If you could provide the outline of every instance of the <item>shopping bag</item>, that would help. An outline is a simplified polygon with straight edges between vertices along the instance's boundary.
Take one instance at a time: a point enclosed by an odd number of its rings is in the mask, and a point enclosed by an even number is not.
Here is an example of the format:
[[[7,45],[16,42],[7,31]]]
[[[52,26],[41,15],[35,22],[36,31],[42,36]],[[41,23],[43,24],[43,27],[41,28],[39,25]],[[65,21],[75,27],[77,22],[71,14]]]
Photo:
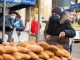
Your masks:
[[[29,33],[24,31],[22,32],[20,32],[19,38],[20,42],[24,42],[29,41]]]
[[[7,42],[8,38],[8,35],[6,34],[4,34],[4,38],[3,42]]]
[[[20,42],[19,39],[19,38],[17,34],[16,29],[14,29],[12,35],[11,40],[13,40],[13,42]]]
[[[2,32],[0,32],[0,43],[3,42],[7,42],[8,38],[8,35],[6,34],[4,34],[4,39],[2,39]]]

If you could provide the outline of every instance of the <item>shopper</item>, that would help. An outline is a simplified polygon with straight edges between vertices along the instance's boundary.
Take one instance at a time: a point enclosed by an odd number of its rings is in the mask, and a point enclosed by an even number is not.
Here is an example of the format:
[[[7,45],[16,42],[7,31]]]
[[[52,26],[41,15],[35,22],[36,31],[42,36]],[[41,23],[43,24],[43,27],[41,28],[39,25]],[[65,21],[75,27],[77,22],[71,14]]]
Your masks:
[[[38,30],[38,16],[39,15],[35,14],[32,19],[31,23],[31,27],[30,31],[31,29],[31,33],[33,36],[37,36]],[[40,23],[40,27],[41,29],[41,25]]]
[[[0,44],[4,43],[2,42],[7,42],[8,38],[8,35],[5,33],[7,32],[11,30],[13,30],[8,26],[10,25],[6,24],[5,25],[4,29],[5,27],[4,39],[5,40],[2,39],[3,35],[2,36],[3,28],[3,12],[1,12],[0,15]]]
[[[37,40],[38,28],[39,27],[38,20],[38,14],[36,14],[32,17],[31,26],[31,30],[30,28],[31,35],[31,39],[35,41]],[[40,25],[40,30],[41,28],[41,23]]]
[[[8,32],[7,33],[9,36],[9,41],[10,41],[13,31],[15,28],[19,37],[20,33],[20,31],[23,31],[24,29],[24,28],[23,24],[21,20],[21,16],[16,12],[15,11],[11,11],[10,13],[9,11],[9,15],[6,19],[6,23],[10,26],[10,28],[14,29]]]
[[[62,45],[65,49],[69,51],[69,38],[73,38],[76,34],[74,29],[72,27],[70,23],[70,22],[73,18],[73,11],[71,10],[69,11],[68,9],[66,13],[63,13],[61,9],[62,8],[56,7],[52,9],[52,16],[50,18],[46,28],[45,29],[45,36],[47,43],[51,44],[52,45]]]

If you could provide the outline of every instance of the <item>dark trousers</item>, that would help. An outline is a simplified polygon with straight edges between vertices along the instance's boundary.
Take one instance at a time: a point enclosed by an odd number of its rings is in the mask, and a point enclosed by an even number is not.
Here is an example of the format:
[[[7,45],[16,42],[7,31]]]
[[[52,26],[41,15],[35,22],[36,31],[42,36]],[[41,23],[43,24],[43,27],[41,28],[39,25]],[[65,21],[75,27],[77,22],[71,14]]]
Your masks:
[[[0,38],[0,44],[4,43],[3,42],[2,38]]]

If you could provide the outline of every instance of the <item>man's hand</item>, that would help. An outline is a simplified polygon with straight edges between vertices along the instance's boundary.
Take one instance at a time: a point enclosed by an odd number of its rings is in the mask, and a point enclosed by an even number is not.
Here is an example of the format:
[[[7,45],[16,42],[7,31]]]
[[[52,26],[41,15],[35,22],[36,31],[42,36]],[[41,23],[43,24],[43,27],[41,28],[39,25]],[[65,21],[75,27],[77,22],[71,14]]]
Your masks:
[[[52,37],[50,35],[46,35],[46,39],[48,40]]]
[[[14,28],[11,26],[10,24],[10,28]]]
[[[59,36],[60,38],[64,38],[65,36],[65,32],[63,31],[61,32],[60,32]]]

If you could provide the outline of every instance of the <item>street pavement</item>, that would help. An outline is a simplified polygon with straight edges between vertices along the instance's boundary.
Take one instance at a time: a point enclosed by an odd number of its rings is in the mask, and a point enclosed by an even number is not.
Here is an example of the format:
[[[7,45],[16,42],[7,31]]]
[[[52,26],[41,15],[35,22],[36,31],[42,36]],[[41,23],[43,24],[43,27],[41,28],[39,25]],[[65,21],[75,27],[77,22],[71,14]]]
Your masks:
[[[72,53],[71,53],[73,57],[73,60],[80,60],[80,43],[73,43]]]

